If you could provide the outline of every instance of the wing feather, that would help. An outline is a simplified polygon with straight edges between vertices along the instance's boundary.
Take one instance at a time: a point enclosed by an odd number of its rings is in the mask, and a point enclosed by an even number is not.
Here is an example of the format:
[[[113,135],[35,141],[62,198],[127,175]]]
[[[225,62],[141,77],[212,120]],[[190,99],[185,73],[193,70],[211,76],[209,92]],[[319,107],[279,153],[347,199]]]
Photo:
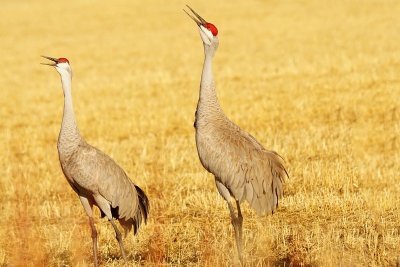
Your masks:
[[[133,224],[136,232],[138,227],[137,223],[140,223],[142,216],[147,218],[148,204],[147,198],[140,189],[142,196],[138,196],[137,188],[124,171],[116,162],[104,153],[96,148],[86,143],[79,147],[79,150],[74,159],[76,168],[74,177],[79,177],[79,179],[75,179],[81,189],[95,194],[99,194],[109,202],[111,208],[118,211],[117,218],[128,233]],[[145,198],[147,204],[140,203]],[[145,205],[147,208],[142,207]]]
[[[203,163],[207,165],[207,169],[217,177],[229,190],[234,198],[240,201],[247,200],[251,207],[260,215],[264,213],[268,214],[274,211],[278,204],[279,199],[283,194],[283,182],[288,175],[283,163],[283,159],[276,152],[266,150],[255,138],[232,123],[233,124],[220,126],[214,125],[214,129],[208,136],[209,140],[208,144],[214,144],[207,147],[208,158],[213,159]]]

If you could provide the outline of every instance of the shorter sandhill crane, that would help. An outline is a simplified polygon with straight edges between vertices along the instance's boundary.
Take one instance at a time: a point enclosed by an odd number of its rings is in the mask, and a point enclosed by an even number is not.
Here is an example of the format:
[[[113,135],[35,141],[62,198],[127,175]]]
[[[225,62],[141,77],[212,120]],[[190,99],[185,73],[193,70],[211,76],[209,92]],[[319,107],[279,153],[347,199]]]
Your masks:
[[[93,204],[101,210],[102,217],[106,216],[111,223],[115,231],[122,255],[126,264],[127,261],[123,246],[121,234],[114,222],[113,218],[118,219],[125,232],[125,236],[129,233],[133,226],[135,235],[137,232],[143,219],[146,223],[149,210],[149,202],[147,197],[143,191],[131,181],[122,168],[106,154],[87,143],[80,134],[76,121],[73,109],[71,91],[72,71],[69,62],[66,58],[61,58],[57,59],[43,56],[55,63],[41,63],[52,66],[60,73],[64,97],[64,109],[62,123],[57,146],[62,170],[69,183],[73,189],[78,195],[83,206],[88,216],[92,232],[94,260],[95,266],[98,266],[97,252],[97,234],[92,215]]]
[[[255,138],[228,119],[219,104],[212,69],[212,60],[217,50],[219,44],[217,28],[212,24],[207,22],[187,5],[195,17],[186,12],[197,24],[203,44],[205,56],[201,78],[200,91],[195,118],[196,144],[200,160],[204,168],[214,175],[217,188],[221,196],[227,201],[231,216],[231,221],[234,229],[239,258],[242,262],[242,224],[243,220],[240,207],[242,201],[247,200],[250,205],[259,215],[272,213],[278,205],[278,200],[283,196],[283,183],[286,176],[288,176],[281,157],[276,152],[266,150]],[[236,217],[231,198],[235,198],[238,213]]]

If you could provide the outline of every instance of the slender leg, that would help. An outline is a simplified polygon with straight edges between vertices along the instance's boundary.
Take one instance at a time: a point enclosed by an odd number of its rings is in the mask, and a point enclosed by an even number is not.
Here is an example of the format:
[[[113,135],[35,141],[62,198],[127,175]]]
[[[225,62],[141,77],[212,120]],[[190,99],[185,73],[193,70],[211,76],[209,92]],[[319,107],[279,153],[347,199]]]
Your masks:
[[[93,247],[94,259],[95,267],[98,267],[97,250],[97,232],[95,227],[93,218],[91,217],[89,217],[89,221],[91,226],[92,231]]]
[[[240,208],[239,202],[237,200],[236,202],[238,209],[238,217],[236,217],[233,206],[232,207],[231,197],[230,193],[226,186],[221,183],[217,177],[215,177],[215,180],[218,191],[223,198],[227,201],[231,216],[231,221],[234,228],[236,241],[238,252],[239,259],[241,263],[243,263],[242,258],[242,224],[243,220]]]
[[[242,230],[243,218],[241,213],[240,204],[238,200],[236,200],[236,202],[238,213],[238,219],[239,235],[239,243],[241,247],[242,245]],[[240,257],[242,256],[241,254]],[[242,259],[241,260],[242,262]]]
[[[93,203],[92,201],[89,201],[89,199],[83,196],[79,196],[80,198],[80,200],[86,212],[89,217],[89,222],[91,227],[92,233],[93,246],[94,262],[95,267],[98,267],[97,246],[97,232],[95,227],[94,222],[92,215],[92,211]]]
[[[127,263],[127,261],[122,241],[122,236],[120,232],[114,222],[112,218],[110,219],[109,220],[114,228],[114,229],[116,233],[116,239],[118,240],[120,247],[121,253],[124,259],[126,265]]]
[[[124,249],[122,241],[122,236],[120,232],[114,222],[112,216],[111,208],[110,207],[110,203],[104,198],[100,195],[94,195],[94,200],[103,213],[105,214],[112,225],[115,231],[116,235],[116,239],[118,240],[120,247],[121,253],[124,259],[125,263],[126,266],[127,264],[127,260]]]
[[[234,228],[236,241],[238,252],[238,254],[240,262],[242,262],[242,247],[240,234],[241,228],[241,223],[239,222],[239,218],[236,217],[233,206],[231,201],[228,201],[228,206],[230,211],[231,217],[231,221]]]

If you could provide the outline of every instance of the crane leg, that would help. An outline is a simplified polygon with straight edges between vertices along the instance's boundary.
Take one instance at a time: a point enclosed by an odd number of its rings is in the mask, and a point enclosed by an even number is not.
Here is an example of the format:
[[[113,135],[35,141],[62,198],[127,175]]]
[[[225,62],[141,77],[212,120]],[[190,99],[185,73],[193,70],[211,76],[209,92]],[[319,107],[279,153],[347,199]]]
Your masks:
[[[240,207],[240,204],[238,200],[236,200],[236,202],[238,213],[238,220],[239,236],[239,243],[241,246],[242,242],[242,229],[243,219]],[[240,257],[241,257],[243,256],[241,254]],[[242,258],[241,258],[241,262],[242,260]]]
[[[111,223],[115,231],[116,235],[116,239],[118,240],[120,247],[121,253],[124,259],[125,263],[126,264],[127,264],[127,260],[124,249],[122,241],[122,236],[120,232],[114,222],[112,218],[108,220],[111,222]]]
[[[239,202],[237,200],[236,202],[238,210],[238,217],[236,217],[234,209],[231,200],[231,196],[229,191],[226,187],[226,186],[221,183],[217,177],[215,177],[215,180],[218,191],[223,198],[227,201],[230,212],[231,217],[231,221],[235,232],[235,235],[238,252],[239,259],[242,264],[242,225],[243,219],[240,208]]]
[[[97,205],[106,216],[112,225],[114,229],[116,234],[116,238],[119,243],[120,249],[126,265],[127,265],[127,260],[124,249],[122,241],[122,236],[120,232],[115,224],[113,220],[110,204],[109,202],[100,195],[94,195],[93,197]]]
[[[241,245],[242,219],[242,218],[240,213],[240,217],[236,217],[233,206],[231,201],[228,201],[228,206],[230,211],[231,217],[231,221],[234,228],[236,241],[239,259],[241,263],[242,261],[242,243]]]
[[[92,231],[93,249],[94,257],[94,261],[95,267],[98,267],[97,250],[97,232],[95,227],[93,218],[91,217],[89,217],[89,220]]]
[[[89,199],[85,197],[80,195],[79,197],[82,204],[89,218],[89,222],[91,227],[92,233],[93,247],[94,263],[95,267],[98,267],[97,246],[97,232],[95,227],[94,222],[92,215],[93,200],[89,200]]]

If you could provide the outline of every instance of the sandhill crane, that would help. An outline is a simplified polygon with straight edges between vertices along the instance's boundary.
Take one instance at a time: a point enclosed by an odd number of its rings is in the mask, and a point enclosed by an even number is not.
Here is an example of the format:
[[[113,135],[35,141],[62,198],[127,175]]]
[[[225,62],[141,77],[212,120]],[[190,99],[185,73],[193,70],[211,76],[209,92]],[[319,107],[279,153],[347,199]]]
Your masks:
[[[212,61],[219,44],[217,28],[212,24],[207,22],[187,5],[195,17],[184,10],[197,24],[203,44],[205,57],[201,79],[199,98],[196,111],[194,124],[197,150],[201,162],[204,168],[215,176],[216,187],[221,196],[227,201],[230,212],[232,224],[234,228],[239,258],[242,262],[242,226],[243,218],[241,213],[240,204],[243,200],[247,200],[250,205],[259,215],[272,213],[278,205],[278,200],[283,196],[283,183],[288,174],[283,164],[283,160],[276,152],[266,150],[255,138],[228,119],[221,108],[217,96],[212,70]],[[236,201],[238,216],[236,216],[231,200],[232,196]]]
[[[78,195],[83,206],[88,216],[92,232],[94,260],[95,266],[98,266],[97,254],[97,234],[92,215],[93,204],[100,209],[102,217],[106,216],[111,223],[115,231],[116,235],[124,261],[127,262],[123,246],[121,234],[114,222],[113,218],[118,219],[125,232],[125,236],[129,233],[133,226],[135,235],[138,230],[143,218],[146,224],[149,207],[149,202],[147,197],[143,191],[130,180],[122,168],[106,154],[87,143],[80,134],[76,121],[73,109],[71,91],[72,71],[69,62],[66,58],[61,58],[57,59],[43,56],[55,63],[41,63],[52,66],[60,73],[64,97],[64,109],[62,123],[57,146],[62,170],[69,183],[73,189]]]

